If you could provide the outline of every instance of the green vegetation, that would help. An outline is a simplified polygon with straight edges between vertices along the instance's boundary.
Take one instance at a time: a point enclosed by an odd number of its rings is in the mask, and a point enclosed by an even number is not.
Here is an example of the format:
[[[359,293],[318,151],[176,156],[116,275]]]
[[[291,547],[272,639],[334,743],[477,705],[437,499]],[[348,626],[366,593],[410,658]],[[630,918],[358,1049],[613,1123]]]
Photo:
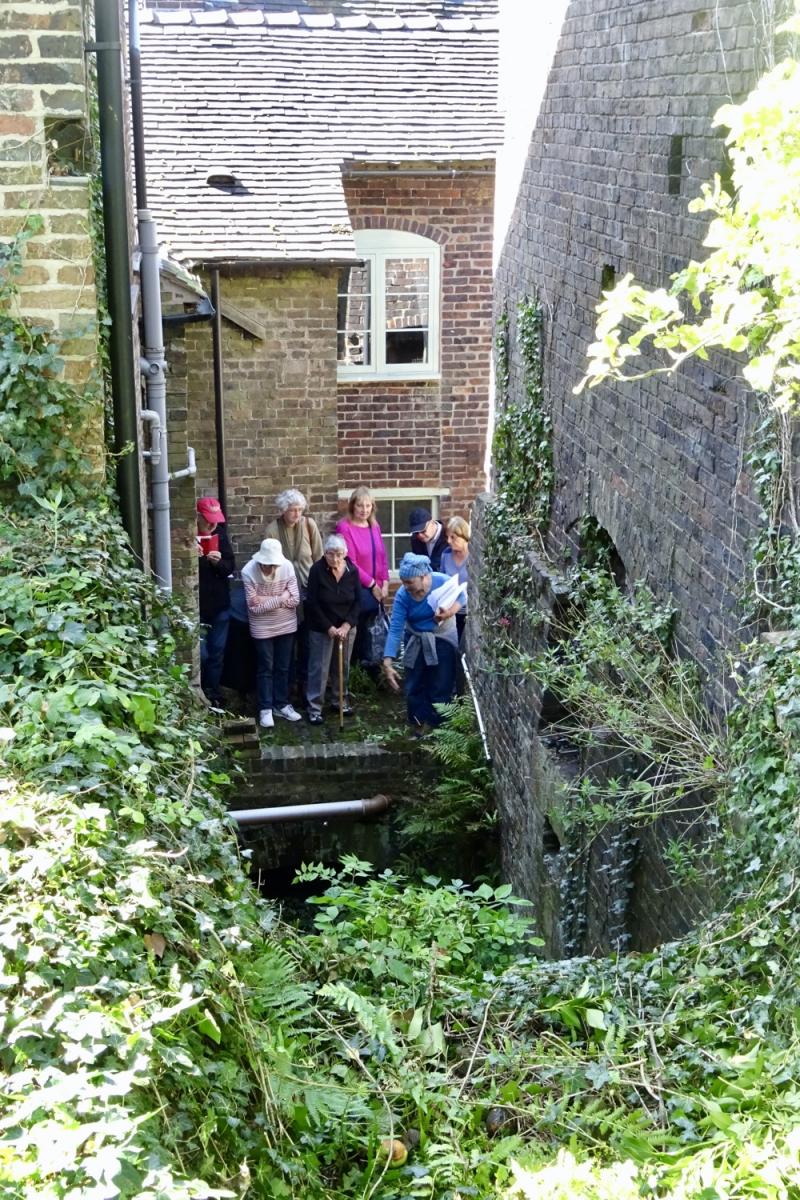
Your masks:
[[[505,309],[499,319],[495,339],[495,370],[501,407],[496,420],[493,444],[495,479],[495,500],[486,513],[486,551],[481,586],[482,601],[504,626],[517,613],[526,611],[530,577],[528,553],[534,547],[542,549],[552,501],[553,474],[550,414],[543,387],[541,340],[543,316],[539,301],[523,298],[516,307],[516,338],[522,378],[522,399],[512,403],[509,392],[510,370],[510,348],[508,315]]]
[[[446,720],[422,744],[440,768],[434,781],[423,776],[416,789],[411,789],[397,817],[402,837],[403,860],[414,867],[427,864],[439,874],[468,873],[470,878],[495,878],[499,872],[496,804],[492,769],[486,759],[473,705],[469,697],[462,697],[441,708]]]

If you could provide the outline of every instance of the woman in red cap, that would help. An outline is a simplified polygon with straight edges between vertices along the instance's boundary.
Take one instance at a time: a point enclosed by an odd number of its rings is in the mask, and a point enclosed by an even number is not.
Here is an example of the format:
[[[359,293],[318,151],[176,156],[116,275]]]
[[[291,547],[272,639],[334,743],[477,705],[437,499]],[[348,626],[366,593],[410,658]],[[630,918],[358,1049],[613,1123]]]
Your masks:
[[[205,629],[200,642],[202,690],[213,707],[221,707],[223,703],[220,688],[230,616],[230,600],[228,580],[235,570],[235,560],[225,527],[225,518],[218,500],[208,495],[197,500],[197,542],[199,558],[199,604],[200,620]]]

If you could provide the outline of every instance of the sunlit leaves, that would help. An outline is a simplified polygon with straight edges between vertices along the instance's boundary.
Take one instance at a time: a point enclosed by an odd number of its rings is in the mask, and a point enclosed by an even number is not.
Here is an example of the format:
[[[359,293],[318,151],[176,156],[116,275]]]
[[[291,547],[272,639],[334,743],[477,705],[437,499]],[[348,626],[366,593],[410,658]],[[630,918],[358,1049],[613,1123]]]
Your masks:
[[[764,77],[741,105],[725,105],[715,116],[715,124],[727,129],[726,141],[732,167],[732,196],[717,175],[689,205],[690,211],[710,215],[704,242],[708,257],[690,263],[673,277],[671,289],[644,289],[627,274],[598,306],[597,335],[589,351],[589,365],[576,393],[610,379],[635,379],[655,372],[673,370],[691,356],[705,358],[711,349],[721,349],[748,357],[743,376],[754,390],[770,395],[779,410],[792,409],[800,393],[800,203],[800,71],[796,62],[788,59]],[[686,321],[684,309],[689,305],[694,317]],[[650,362],[633,362],[647,352]]]

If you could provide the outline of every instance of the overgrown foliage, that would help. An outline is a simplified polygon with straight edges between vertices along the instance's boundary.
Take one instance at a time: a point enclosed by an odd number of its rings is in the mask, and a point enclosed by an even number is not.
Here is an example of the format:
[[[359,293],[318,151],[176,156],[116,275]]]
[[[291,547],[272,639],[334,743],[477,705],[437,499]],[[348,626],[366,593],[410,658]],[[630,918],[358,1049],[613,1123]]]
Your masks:
[[[510,392],[510,346],[507,311],[501,314],[495,336],[495,374],[502,407],[497,415],[493,444],[495,475],[495,499],[485,516],[485,567],[481,581],[482,602],[498,621],[505,622],[514,611],[526,604],[530,573],[527,553],[533,542],[539,547],[549,519],[553,482],[551,418],[544,390],[541,347],[543,316],[541,306],[536,299],[524,298],[518,302],[516,313],[516,342],[521,373],[522,395],[512,399]]]
[[[409,798],[399,816],[404,859],[414,866],[427,864],[438,872],[469,872],[469,877],[496,875],[498,869],[496,829],[497,817],[492,769],[487,759],[471,699],[464,696],[441,708],[445,721],[432,733],[426,746],[439,769],[435,779],[421,781],[416,795]]]
[[[546,617],[547,634],[541,653],[520,664],[524,670],[533,672],[543,689],[556,698],[558,713],[545,727],[548,738],[566,737],[581,755],[581,766],[571,787],[561,817],[566,825],[579,825],[590,833],[621,819],[634,826],[678,811],[685,815],[690,804],[702,810],[722,786],[726,776],[726,746],[705,705],[695,664],[676,655],[673,640],[674,610],[658,601],[644,584],[635,585],[631,596],[619,591],[606,566],[592,569],[577,567],[571,571],[569,596]]]
[[[0,242],[0,488],[21,497],[41,498],[58,487],[60,497],[77,498],[86,494],[86,479],[89,469],[78,434],[87,407],[86,399],[60,377],[63,364],[59,357],[59,343],[52,330],[25,322],[15,315],[13,306],[17,279],[22,269],[22,249],[27,241],[42,230],[42,218],[30,217],[19,235],[11,242]]]

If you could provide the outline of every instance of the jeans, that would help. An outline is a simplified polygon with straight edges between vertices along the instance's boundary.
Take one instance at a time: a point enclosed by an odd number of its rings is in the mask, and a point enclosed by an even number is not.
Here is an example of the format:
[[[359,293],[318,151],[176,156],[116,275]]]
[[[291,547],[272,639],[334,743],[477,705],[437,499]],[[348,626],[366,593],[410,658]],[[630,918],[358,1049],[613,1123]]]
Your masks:
[[[295,645],[290,666],[290,690],[296,687],[301,695],[305,693],[308,670],[309,640],[309,631],[307,623],[303,620],[299,620],[296,635]]]
[[[219,693],[230,620],[230,610],[226,609],[216,615],[212,622],[206,627],[200,639],[201,685],[204,692],[209,699],[218,697]]]
[[[254,638],[254,644],[256,649],[257,671],[256,684],[259,710],[284,708],[289,702],[289,671],[295,635],[289,633],[270,638]]]
[[[338,705],[339,690],[338,665],[338,639],[329,637],[327,633],[310,630],[309,637],[308,681],[306,696],[309,714],[320,716],[330,673],[332,692],[332,703]],[[348,689],[350,661],[357,631],[352,628],[343,646],[344,684],[344,704],[349,707],[351,703]],[[331,672],[331,661],[334,667]]]
[[[439,703],[449,703],[453,697],[457,659],[457,652],[451,644],[443,639],[436,639],[438,663],[432,666],[425,663],[423,654],[419,653],[413,666],[405,668],[404,685],[409,723],[417,726],[423,724],[435,727],[441,723],[442,718],[432,705]]]

